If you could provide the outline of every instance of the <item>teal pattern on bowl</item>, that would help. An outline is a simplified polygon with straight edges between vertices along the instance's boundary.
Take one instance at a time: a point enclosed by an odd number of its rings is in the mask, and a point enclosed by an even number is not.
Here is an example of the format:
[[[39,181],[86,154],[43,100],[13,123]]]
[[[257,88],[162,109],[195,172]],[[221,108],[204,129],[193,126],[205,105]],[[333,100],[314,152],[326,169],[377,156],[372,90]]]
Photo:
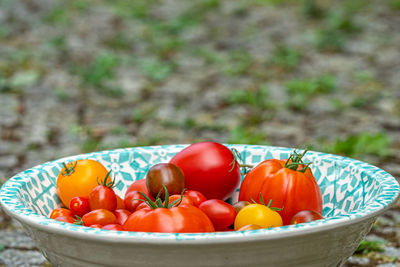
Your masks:
[[[93,159],[100,162],[115,175],[116,180],[120,182],[116,189],[116,193],[122,197],[129,186],[133,181],[144,178],[147,171],[152,165],[162,162],[168,162],[171,157],[188,145],[166,145],[162,146],[138,147],[98,152],[69,157],[50,162],[37,166],[18,174],[11,178],[1,187],[0,200],[4,209],[13,216],[20,220],[27,220],[31,224],[40,225],[54,229],[86,234],[125,238],[157,239],[158,241],[169,242],[184,241],[193,242],[197,240],[220,240],[245,237],[259,238],[270,235],[287,235],[327,226],[344,223],[367,216],[375,216],[390,206],[399,197],[399,185],[395,178],[386,172],[367,163],[344,157],[316,152],[309,151],[303,160],[312,162],[311,169],[321,189],[324,204],[323,213],[325,219],[308,223],[274,228],[249,231],[182,234],[130,232],[109,231],[68,224],[49,219],[49,215],[54,208],[62,206],[56,194],[56,179],[62,167],[62,162],[69,162],[79,159]],[[263,160],[271,158],[286,159],[294,149],[268,146],[238,145],[226,145],[230,148],[235,148],[239,151],[244,162],[248,164],[257,164]]]

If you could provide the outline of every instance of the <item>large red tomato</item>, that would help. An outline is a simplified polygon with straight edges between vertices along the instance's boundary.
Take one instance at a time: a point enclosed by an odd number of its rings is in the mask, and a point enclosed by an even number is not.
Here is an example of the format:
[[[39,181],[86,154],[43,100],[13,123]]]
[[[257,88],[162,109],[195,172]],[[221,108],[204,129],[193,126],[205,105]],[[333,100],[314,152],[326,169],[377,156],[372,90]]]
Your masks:
[[[214,232],[215,230],[211,221],[204,212],[203,212],[198,208],[191,205],[181,205],[177,207],[167,208],[159,208],[151,209],[149,208],[141,209],[131,214],[125,222],[123,226],[124,230],[130,231],[149,232],[181,233],[211,232]]]
[[[261,204],[260,192],[266,203],[272,199],[272,207],[284,208],[278,212],[282,218],[284,226],[289,224],[292,217],[301,210],[311,210],[322,214],[322,197],[320,189],[314,177],[309,168],[305,166],[297,153],[296,156],[287,161],[283,160],[271,159],[263,161],[249,172],[244,179],[241,186],[239,196],[239,201],[250,201],[254,200]],[[291,160],[296,158],[296,161]]]
[[[223,200],[229,197],[239,185],[241,177],[239,165],[236,161],[232,151],[225,146],[215,142],[200,142],[189,146],[179,152],[172,158],[170,162],[178,166],[183,171],[185,178],[185,185],[187,189],[198,191],[202,193],[209,199],[221,199]]]

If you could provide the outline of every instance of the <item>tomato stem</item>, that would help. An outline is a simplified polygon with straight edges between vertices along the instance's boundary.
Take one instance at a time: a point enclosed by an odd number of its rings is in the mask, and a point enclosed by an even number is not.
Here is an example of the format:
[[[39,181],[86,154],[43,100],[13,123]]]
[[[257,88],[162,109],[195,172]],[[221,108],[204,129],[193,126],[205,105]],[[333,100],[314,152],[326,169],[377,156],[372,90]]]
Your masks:
[[[231,170],[230,168],[229,172],[233,171],[234,167],[235,167],[236,163],[238,164],[239,168],[244,168],[244,169],[243,173],[245,174],[249,172],[248,168],[250,169],[254,167],[254,165],[248,164],[243,163],[243,161],[242,157],[240,153],[237,149],[233,148],[231,148],[232,156],[233,154],[233,159],[230,165],[232,165]]]
[[[72,162],[67,165],[64,161],[62,164],[64,168],[64,169],[61,174],[63,175],[61,176],[69,176],[73,173],[74,173],[76,165],[77,165],[77,161]]]
[[[99,178],[97,176],[97,181],[98,185],[102,185],[107,187],[111,189],[118,185],[119,183],[120,182],[116,183],[115,182],[115,175],[114,178],[109,182],[107,182],[107,180],[110,175],[112,171],[111,169],[106,175],[104,179],[99,182]]]
[[[289,157],[285,163],[284,168],[287,168],[292,170],[297,171],[304,173],[309,167],[312,163],[313,162],[304,163],[303,160],[304,155],[309,151],[306,149],[302,152],[304,153],[298,153],[295,149],[293,152]],[[302,167],[300,170],[299,167]]]

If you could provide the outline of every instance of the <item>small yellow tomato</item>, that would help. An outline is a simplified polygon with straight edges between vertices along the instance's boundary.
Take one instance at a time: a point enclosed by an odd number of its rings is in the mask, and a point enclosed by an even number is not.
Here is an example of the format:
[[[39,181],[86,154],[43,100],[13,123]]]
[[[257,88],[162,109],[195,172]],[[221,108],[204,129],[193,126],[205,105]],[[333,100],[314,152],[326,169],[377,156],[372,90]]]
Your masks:
[[[238,229],[237,230],[237,231],[252,230],[262,229],[262,227],[258,225],[252,224],[248,224],[250,225],[246,225]]]
[[[251,204],[242,208],[237,215],[235,219],[234,225],[234,229],[237,230],[247,225],[252,224],[258,225],[263,228],[277,227],[283,225],[281,215],[280,217],[279,213],[271,209],[264,205],[260,204]]]

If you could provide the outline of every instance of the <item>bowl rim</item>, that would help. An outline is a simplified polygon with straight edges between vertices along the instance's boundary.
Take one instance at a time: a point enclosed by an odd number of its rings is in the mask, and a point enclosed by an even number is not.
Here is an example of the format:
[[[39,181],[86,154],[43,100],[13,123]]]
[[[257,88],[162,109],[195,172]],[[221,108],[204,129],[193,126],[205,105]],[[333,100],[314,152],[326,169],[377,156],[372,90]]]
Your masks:
[[[342,156],[314,151],[306,152],[327,161],[339,162],[343,166],[351,165],[364,170],[369,177],[373,177],[380,185],[382,189],[379,195],[363,207],[351,212],[307,223],[295,225],[290,225],[274,228],[245,231],[239,231],[204,233],[158,233],[111,231],[74,225],[53,220],[24,206],[17,195],[22,186],[29,178],[33,170],[39,171],[44,167],[60,163],[64,161],[85,158],[98,158],[105,154],[126,152],[134,149],[143,148],[153,150],[176,147],[183,148],[189,144],[178,144],[176,145],[163,145],[122,148],[95,152],[70,156],[47,162],[36,166],[17,174],[4,183],[0,190],[0,204],[5,212],[22,223],[42,231],[81,239],[108,242],[167,244],[201,244],[239,242],[247,242],[261,240],[270,240],[316,233],[322,231],[327,231],[357,223],[376,217],[391,207],[400,196],[400,189],[398,181],[391,175],[385,171],[368,163]],[[283,152],[292,152],[293,148],[257,145],[233,144],[224,144],[230,148],[279,150]]]

